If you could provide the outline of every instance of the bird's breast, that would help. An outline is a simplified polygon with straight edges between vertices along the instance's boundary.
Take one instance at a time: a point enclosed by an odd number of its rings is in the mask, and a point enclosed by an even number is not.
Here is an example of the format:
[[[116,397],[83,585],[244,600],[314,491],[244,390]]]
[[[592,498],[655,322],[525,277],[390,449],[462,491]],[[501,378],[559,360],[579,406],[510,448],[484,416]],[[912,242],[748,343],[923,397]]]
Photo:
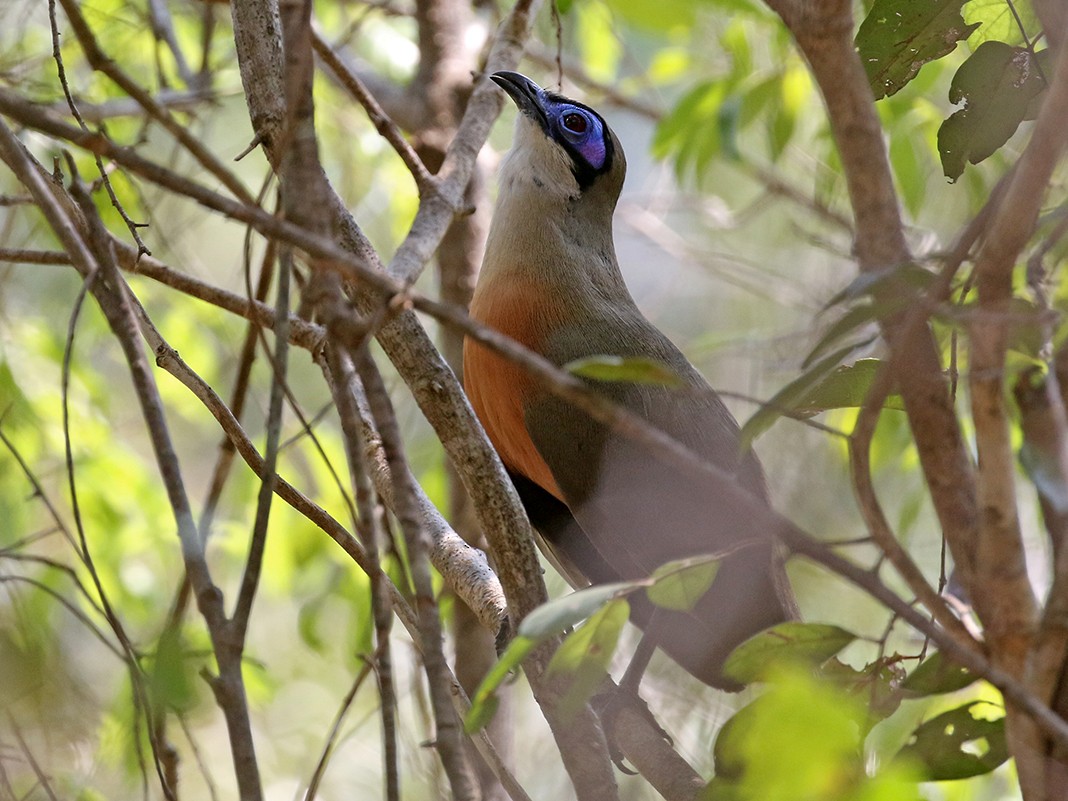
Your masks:
[[[523,475],[562,501],[563,496],[549,468],[535,446],[527,430],[525,418],[526,405],[537,390],[536,382],[525,369],[467,337],[464,346],[464,384],[471,404],[506,467]],[[501,277],[480,282],[472,301],[470,311],[472,318],[514,339],[535,352],[543,354],[545,343],[559,321],[551,303],[553,290],[536,281]]]

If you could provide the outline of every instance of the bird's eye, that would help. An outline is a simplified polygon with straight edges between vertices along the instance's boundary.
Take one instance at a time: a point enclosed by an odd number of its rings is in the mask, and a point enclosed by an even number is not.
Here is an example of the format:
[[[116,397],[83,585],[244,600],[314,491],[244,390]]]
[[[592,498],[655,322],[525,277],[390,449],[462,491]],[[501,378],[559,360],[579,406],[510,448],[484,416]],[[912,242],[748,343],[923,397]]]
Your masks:
[[[562,118],[562,124],[566,131],[573,134],[580,135],[586,133],[589,126],[589,122],[585,116],[576,112],[571,112],[566,114]]]

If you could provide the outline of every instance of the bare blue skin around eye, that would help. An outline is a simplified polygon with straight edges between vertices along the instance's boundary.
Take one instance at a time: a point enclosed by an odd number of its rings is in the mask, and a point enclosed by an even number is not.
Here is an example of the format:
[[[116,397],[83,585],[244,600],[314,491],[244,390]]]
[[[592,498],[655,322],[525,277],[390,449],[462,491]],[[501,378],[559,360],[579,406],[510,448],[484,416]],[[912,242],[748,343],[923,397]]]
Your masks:
[[[604,165],[606,155],[605,136],[602,124],[599,119],[595,116],[569,105],[562,105],[554,110],[555,125],[559,137],[566,140],[594,170],[600,170]],[[572,112],[581,114],[586,120],[588,124],[586,131],[581,134],[576,134],[570,131],[563,125],[562,120],[565,115]]]
[[[577,149],[586,161],[595,169],[599,169],[603,167],[606,155],[603,132],[599,123],[594,119],[594,125],[591,125],[585,142],[577,145]]]

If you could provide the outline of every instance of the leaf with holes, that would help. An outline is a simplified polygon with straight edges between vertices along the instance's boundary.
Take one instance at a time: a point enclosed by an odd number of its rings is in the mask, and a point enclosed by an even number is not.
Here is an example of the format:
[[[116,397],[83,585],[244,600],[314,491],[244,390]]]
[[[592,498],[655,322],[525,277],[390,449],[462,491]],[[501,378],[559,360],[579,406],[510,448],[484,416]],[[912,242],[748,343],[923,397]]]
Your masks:
[[[875,0],[855,39],[855,46],[866,71],[876,100],[895,94],[916,76],[923,65],[951,53],[960,41],[968,38],[980,23],[967,24],[960,11],[966,0],[928,0],[922,3],[911,0]]]
[[[1004,717],[990,718],[983,716],[983,712],[1001,712],[999,708],[985,701],[975,701],[936,716],[922,724],[914,731],[909,741],[899,752],[898,756],[909,759],[922,766],[928,779],[934,781],[965,779],[989,773],[1008,759]]]
[[[1048,50],[1035,54],[1023,47],[1014,47],[999,41],[986,41],[961,66],[952,80],[949,95],[950,103],[965,106],[943,122],[938,131],[938,147],[945,175],[955,181],[963,172],[967,163],[978,164],[999,149],[1016,131],[1021,121],[1027,117],[1033,100],[1046,88],[1041,67],[1049,68]]]
[[[725,675],[743,684],[761,680],[772,667],[783,663],[799,662],[822,664],[857,639],[856,635],[835,625],[811,623],[787,622],[767,629],[748,639],[735,649],[727,659],[724,668]]]

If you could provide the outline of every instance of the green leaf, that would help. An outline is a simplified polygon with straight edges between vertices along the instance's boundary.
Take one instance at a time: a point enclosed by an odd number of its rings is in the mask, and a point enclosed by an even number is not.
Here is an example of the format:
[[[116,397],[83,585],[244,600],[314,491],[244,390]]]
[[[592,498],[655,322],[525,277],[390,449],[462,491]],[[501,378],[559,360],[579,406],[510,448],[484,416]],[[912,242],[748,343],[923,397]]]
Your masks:
[[[935,652],[914,670],[902,684],[902,688],[914,696],[927,696],[953,692],[964,688],[975,682],[979,678],[965,668],[947,658],[940,652]]]
[[[989,773],[1008,759],[1004,722],[1004,717],[989,719],[981,716],[982,711],[999,709],[984,701],[975,701],[941,714],[922,724],[914,731],[908,743],[899,752],[897,756],[910,759],[920,764],[924,770],[927,778],[934,781],[963,779]]]
[[[649,584],[649,580],[635,581],[596,585],[566,595],[543,604],[528,614],[520,624],[518,631],[519,636],[536,642],[564,631],[592,614],[610,601],[627,593]]]
[[[865,719],[866,712],[861,702],[815,676],[806,667],[779,667],[770,688],[731,717],[717,735],[714,750],[716,779],[709,795],[700,797],[738,801],[800,801],[845,801],[871,797],[856,792],[872,782],[864,769],[859,723]],[[897,794],[894,801],[913,797]]]
[[[864,701],[868,714],[864,729],[866,733],[877,723],[891,716],[899,707],[903,698],[900,687],[905,676],[904,670],[896,659],[892,657],[879,659],[858,670],[833,657],[819,666],[818,674],[820,678],[828,680],[854,697]]]
[[[876,100],[893,95],[913,79],[924,64],[953,52],[958,42],[967,38],[981,23],[966,24],[960,9],[967,0],[876,0],[860,27],[855,40],[855,45],[866,71]]]
[[[711,586],[717,574],[722,555],[709,555],[674,561],[662,565],[652,574],[653,584],[645,590],[650,601],[659,607],[680,611],[690,611]]]
[[[731,653],[724,664],[724,674],[743,685],[762,680],[770,669],[785,662],[823,663],[857,639],[856,635],[835,625],[811,623],[787,622],[762,631],[744,642]]]
[[[1039,67],[1041,61],[1048,63],[1046,56],[1033,54],[1025,48],[1015,47],[996,41],[986,41],[961,66],[953,78],[949,94],[950,102],[965,105],[943,122],[938,131],[938,147],[945,175],[954,181],[963,173],[966,163],[978,164],[996,151],[1011,137],[1027,114],[1031,101],[1046,88]]]
[[[193,665],[180,637],[171,632],[165,632],[158,642],[149,682],[150,690],[155,700],[169,709],[184,712],[189,710],[196,704],[199,688],[203,685],[196,678]]]
[[[566,721],[574,717],[583,707],[605,678],[623,628],[629,616],[629,604],[623,599],[617,599],[610,602],[599,610],[580,628],[568,636],[554,654],[547,668],[549,676],[564,676],[570,679],[567,689],[559,702],[558,711]]]
[[[854,350],[855,346],[851,344],[839,349],[807,368],[795,379],[780,390],[746,421],[739,434],[740,446],[743,450],[749,448],[754,440],[768,429],[776,421],[785,414],[791,413],[812,389],[820,381],[837,366],[843,358]]]
[[[861,359],[850,365],[840,366],[815,386],[798,401],[795,407],[795,412],[800,415],[811,416],[831,409],[860,407],[864,404],[882,364],[879,359]],[[883,402],[883,408],[899,410],[904,410],[904,402],[898,394],[892,394]]]
[[[469,734],[476,732],[489,723],[496,711],[499,702],[496,696],[496,691],[509,675],[530,653],[539,643],[535,640],[518,635],[508,646],[497,661],[483,679],[471,700],[471,707],[464,719],[464,729]]]
[[[680,386],[683,380],[667,365],[657,360],[641,356],[625,357],[606,355],[597,355],[574,360],[564,365],[563,369],[577,376],[603,381],[672,386]]]
[[[1018,1],[1011,4],[1006,0],[969,0],[964,7],[963,14],[966,23],[980,25],[969,38],[969,45],[976,50],[983,42],[993,40],[1013,45],[1022,45],[1041,29],[1030,2]]]

